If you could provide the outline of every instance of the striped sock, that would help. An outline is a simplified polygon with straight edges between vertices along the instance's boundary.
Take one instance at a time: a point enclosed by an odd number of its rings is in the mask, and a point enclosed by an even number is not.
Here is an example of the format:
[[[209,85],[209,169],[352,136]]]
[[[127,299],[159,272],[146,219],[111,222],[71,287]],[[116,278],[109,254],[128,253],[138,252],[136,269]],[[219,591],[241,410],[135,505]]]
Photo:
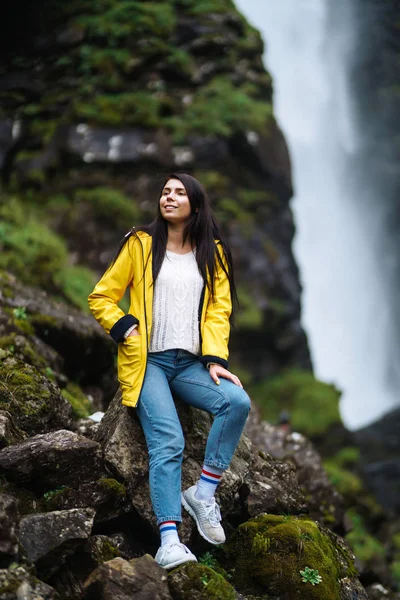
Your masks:
[[[206,501],[210,501],[214,495],[217,486],[221,479],[224,470],[215,467],[211,467],[207,465],[204,465],[202,471],[199,481],[197,483],[197,487],[196,491],[195,496],[198,500]]]
[[[172,521],[167,521],[160,524],[159,527],[161,538],[161,546],[163,546],[174,543],[178,543],[180,542],[177,530],[176,522]]]

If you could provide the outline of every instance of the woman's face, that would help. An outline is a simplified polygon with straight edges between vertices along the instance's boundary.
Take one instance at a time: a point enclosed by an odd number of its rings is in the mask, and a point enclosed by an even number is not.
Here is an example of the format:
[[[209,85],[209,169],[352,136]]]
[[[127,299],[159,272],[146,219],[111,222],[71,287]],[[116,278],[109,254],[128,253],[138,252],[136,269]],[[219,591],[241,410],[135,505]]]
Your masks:
[[[191,205],[185,188],[181,181],[177,179],[169,179],[166,183],[162,191],[160,199],[160,211],[163,218],[168,222],[172,224],[186,223],[191,214]]]

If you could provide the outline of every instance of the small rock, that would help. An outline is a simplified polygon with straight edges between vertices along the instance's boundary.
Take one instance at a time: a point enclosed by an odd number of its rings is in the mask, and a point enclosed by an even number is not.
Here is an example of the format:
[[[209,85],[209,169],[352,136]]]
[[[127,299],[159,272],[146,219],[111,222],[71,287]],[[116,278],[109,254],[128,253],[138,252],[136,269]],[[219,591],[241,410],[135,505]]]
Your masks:
[[[128,561],[121,558],[117,558],[107,562],[97,568],[89,577],[85,583],[82,600],[133,600],[172,600],[168,587],[166,571],[160,567],[149,554],[139,558]]]
[[[56,511],[48,513],[39,513],[27,516],[21,519],[20,526],[20,541],[25,550],[30,561],[35,562],[52,552],[67,541],[76,540],[82,540],[89,537],[92,529],[95,510],[91,508],[84,509],[73,509],[65,511]],[[68,554],[72,551],[70,546]]]
[[[46,490],[57,488],[63,485],[71,485],[90,480],[97,479],[103,474],[102,465],[101,449],[98,443],[66,430],[61,430],[54,432],[35,436],[17,444],[0,450],[0,470],[11,480],[42,493]]]

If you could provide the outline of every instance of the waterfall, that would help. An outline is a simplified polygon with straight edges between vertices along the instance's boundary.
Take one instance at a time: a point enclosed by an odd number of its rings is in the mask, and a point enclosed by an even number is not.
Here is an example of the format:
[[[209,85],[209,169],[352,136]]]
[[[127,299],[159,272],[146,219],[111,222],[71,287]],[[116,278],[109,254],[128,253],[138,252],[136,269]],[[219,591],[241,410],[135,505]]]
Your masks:
[[[344,423],[350,429],[358,428],[373,421],[398,403],[388,342],[392,337],[388,288],[390,284],[385,277],[384,261],[388,259],[377,251],[383,244],[386,215],[376,195],[368,184],[368,176],[359,177],[358,151],[361,140],[357,127],[349,83],[351,59],[355,50],[353,2],[338,0],[330,10],[328,0],[237,0],[238,9],[261,33],[265,42],[264,62],[274,79],[274,107],[276,116],[287,140],[292,162],[295,194],[291,204],[296,228],[293,249],[299,267],[302,286],[302,323],[308,337],[316,376],[321,380],[334,383],[342,392],[340,409]]]

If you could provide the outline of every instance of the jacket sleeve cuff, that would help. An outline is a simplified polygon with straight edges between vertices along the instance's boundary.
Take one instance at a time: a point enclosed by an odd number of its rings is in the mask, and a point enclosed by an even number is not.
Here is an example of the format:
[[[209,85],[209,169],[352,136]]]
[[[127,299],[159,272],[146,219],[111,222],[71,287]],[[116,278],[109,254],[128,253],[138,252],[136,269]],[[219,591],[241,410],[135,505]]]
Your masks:
[[[208,362],[209,363],[216,363],[222,366],[227,369],[228,369],[228,361],[225,360],[219,357],[210,355],[205,355],[200,357],[199,358],[200,362],[206,367]]]
[[[139,324],[139,320],[132,315],[128,314],[118,320],[113,326],[110,331],[110,334],[114,341],[118,343],[124,340],[124,334],[131,326]]]

